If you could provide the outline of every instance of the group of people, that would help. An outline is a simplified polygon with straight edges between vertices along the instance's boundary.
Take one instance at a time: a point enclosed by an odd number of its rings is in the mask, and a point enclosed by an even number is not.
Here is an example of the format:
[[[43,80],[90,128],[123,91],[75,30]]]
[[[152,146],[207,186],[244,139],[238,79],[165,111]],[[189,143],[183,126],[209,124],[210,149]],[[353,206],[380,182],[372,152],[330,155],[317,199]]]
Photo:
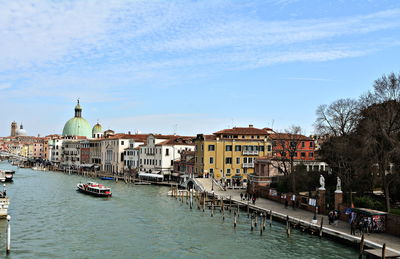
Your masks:
[[[384,230],[382,226],[384,226],[384,224],[383,219],[377,220],[369,216],[365,216],[361,215],[357,216],[356,212],[352,212],[350,216],[350,220],[351,232],[352,235],[356,235],[356,232],[360,233],[358,234],[369,233],[378,231],[382,231]]]
[[[251,194],[245,193],[243,196],[243,193],[240,193],[241,200],[253,201],[252,202],[252,204],[255,205],[256,199],[257,199],[255,194]]]
[[[334,224],[337,225],[337,221],[339,218],[339,211],[337,210],[332,210],[334,211],[330,211],[328,214],[328,221],[329,225],[330,225]]]

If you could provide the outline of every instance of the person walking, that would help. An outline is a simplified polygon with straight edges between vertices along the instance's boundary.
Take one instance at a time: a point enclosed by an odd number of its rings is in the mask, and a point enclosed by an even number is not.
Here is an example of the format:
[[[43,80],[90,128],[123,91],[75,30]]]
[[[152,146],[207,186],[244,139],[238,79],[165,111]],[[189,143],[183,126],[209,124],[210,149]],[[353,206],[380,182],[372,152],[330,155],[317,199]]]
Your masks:
[[[243,193],[240,193],[240,197],[242,201],[243,199]]]

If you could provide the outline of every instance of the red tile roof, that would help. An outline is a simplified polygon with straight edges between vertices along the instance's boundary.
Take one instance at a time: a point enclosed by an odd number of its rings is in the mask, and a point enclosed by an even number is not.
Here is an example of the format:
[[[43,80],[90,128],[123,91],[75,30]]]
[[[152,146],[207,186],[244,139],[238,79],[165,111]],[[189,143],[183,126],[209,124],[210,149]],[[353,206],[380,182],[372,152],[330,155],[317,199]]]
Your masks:
[[[266,130],[262,129],[255,128],[251,127],[235,127],[231,129],[226,129],[213,133],[213,134],[217,135],[226,134],[245,135],[268,135],[268,133]]]
[[[268,136],[273,140],[300,140],[309,141],[313,141],[313,139],[309,137],[302,135],[298,134],[282,133],[275,133]]]

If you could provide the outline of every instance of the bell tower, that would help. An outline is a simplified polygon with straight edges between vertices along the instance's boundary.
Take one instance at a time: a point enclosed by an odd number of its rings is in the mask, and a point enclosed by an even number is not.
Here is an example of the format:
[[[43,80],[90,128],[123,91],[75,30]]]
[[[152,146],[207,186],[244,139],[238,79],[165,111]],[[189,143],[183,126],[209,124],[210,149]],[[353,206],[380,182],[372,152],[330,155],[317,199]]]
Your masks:
[[[14,120],[11,124],[11,137],[15,137],[16,136],[17,124]]]

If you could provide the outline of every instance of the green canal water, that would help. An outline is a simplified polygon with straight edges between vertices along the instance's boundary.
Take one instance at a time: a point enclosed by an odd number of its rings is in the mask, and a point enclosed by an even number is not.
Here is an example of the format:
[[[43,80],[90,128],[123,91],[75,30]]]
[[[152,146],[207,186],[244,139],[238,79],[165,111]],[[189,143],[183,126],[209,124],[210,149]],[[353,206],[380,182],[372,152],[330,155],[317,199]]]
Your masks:
[[[188,206],[166,195],[169,188],[152,186],[141,186],[97,180],[111,187],[113,192],[113,197],[109,199],[91,197],[76,191],[76,184],[88,180],[83,177],[55,172],[34,171],[30,169],[20,169],[5,162],[0,162],[0,169],[11,169],[16,170],[13,183],[7,184],[7,192],[11,200],[9,213],[12,217],[12,241],[10,258],[243,258],[247,257],[256,258],[358,258],[355,250],[340,244],[295,230],[290,237],[286,236],[284,225],[275,222],[270,230],[269,226],[261,237],[258,231],[250,232],[250,223],[244,213],[239,216],[237,229],[233,228],[232,216],[228,212],[224,223],[219,211],[211,218],[209,211],[203,212],[196,209],[190,210]],[[0,258],[5,256],[5,238],[6,220],[0,220]]]

